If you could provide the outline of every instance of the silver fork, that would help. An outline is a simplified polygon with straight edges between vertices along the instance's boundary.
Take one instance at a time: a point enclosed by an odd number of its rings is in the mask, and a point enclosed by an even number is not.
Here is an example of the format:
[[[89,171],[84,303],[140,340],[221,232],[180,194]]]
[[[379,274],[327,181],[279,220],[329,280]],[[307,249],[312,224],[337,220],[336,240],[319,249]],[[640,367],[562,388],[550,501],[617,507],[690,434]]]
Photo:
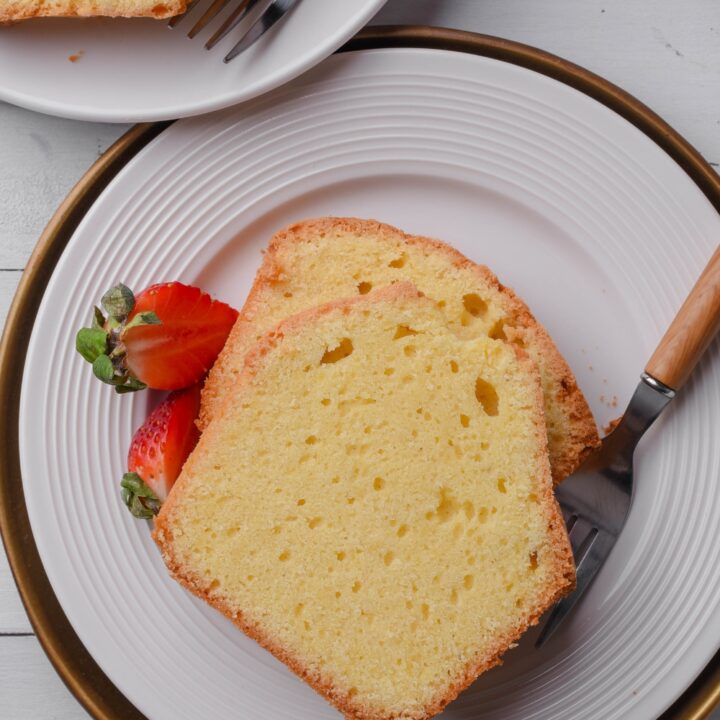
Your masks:
[[[633,454],[639,440],[681,388],[710,342],[720,328],[720,247],[718,247],[654,352],[626,410],[616,428],[603,439],[601,446],[573,475],[561,483],[556,492],[567,526],[577,569],[577,586],[575,591],[555,606],[536,641],[536,647],[542,646],[560,625],[587,589],[610,553],[626,521],[633,495]]]
[[[299,0],[243,0],[239,0],[234,10],[205,44],[206,49],[210,50],[221,40],[244,20],[256,7],[260,7],[263,2],[266,6],[264,10],[245,30],[242,36],[224,58],[224,62],[228,63],[256,42],[259,38],[279,21]],[[217,17],[231,0],[214,0],[203,14],[188,31],[187,36],[192,39]],[[188,5],[184,14],[173,17],[167,25],[171,28],[175,28],[195,7],[200,0],[191,0]]]

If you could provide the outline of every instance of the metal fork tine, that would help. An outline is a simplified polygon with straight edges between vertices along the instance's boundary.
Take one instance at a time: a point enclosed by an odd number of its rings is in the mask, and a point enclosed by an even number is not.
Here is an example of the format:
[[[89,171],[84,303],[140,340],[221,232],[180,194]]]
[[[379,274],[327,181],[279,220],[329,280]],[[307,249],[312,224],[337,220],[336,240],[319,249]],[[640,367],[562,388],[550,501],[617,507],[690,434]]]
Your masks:
[[[584,518],[574,515],[575,520],[568,527],[568,533],[574,556],[576,567],[580,564],[592,541],[596,532],[594,526]]]
[[[214,0],[210,6],[193,26],[187,34],[189,38],[193,38],[211,21],[218,15],[230,0]]]
[[[228,63],[251,46],[292,8],[298,0],[274,0],[258,20],[251,27],[244,36],[232,49],[224,58],[224,62]]]
[[[260,0],[241,0],[239,5],[223,23],[219,29],[215,32],[205,45],[206,49],[210,50],[245,18],[248,13],[257,5]]]
[[[535,643],[536,648],[542,647],[560,625],[569,612],[575,605],[588,587],[607,557],[615,541],[614,537],[602,531],[594,531],[585,547],[579,547],[583,554],[579,561],[576,556],[577,568],[577,584],[574,592],[556,604]]]
[[[185,12],[175,16],[171,18],[168,22],[168,27],[173,28],[185,17],[192,11],[197,4],[198,4],[199,0],[191,0],[186,7]]]

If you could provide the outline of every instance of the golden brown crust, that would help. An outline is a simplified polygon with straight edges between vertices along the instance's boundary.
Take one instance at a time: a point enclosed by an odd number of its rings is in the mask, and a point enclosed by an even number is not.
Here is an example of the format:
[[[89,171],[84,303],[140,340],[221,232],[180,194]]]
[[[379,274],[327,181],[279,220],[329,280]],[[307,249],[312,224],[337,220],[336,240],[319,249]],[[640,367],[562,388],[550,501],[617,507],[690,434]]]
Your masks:
[[[538,421],[535,429],[539,449],[535,460],[542,473],[536,480],[538,502],[546,511],[548,527],[554,552],[554,566],[547,583],[547,590],[534,607],[528,608],[525,620],[496,642],[495,647],[471,660],[457,677],[420,711],[384,713],[361,704],[338,684],[310,669],[303,659],[292,653],[255,622],[210,589],[210,580],[201,578],[184,567],[175,555],[171,520],[175,505],[192,473],[193,455],[157,517],[152,535],[172,576],[188,590],[221,612],[246,634],[275,656],[343,713],[345,717],[354,720],[428,720],[438,714],[482,673],[501,663],[502,656],[530,626],[535,625],[544,611],[575,587],[575,569],[569,542],[558,504],[552,491],[552,477],[546,449],[547,437],[544,421],[543,398],[538,368],[521,348],[512,345],[519,361],[525,365],[528,373],[536,378],[534,408]],[[304,311],[283,321],[260,339],[246,355],[243,368],[237,382],[240,387],[249,384],[270,351],[288,335],[332,312],[347,312],[355,305],[367,305],[391,299],[419,297],[423,294],[410,282],[400,282],[365,295],[343,299]],[[219,417],[236,398],[228,397],[218,413]],[[200,452],[208,437],[202,437],[195,452]]]
[[[40,0],[13,0],[4,2],[0,8],[0,24],[41,17],[92,17],[96,16],[115,17],[152,17],[158,19],[169,18],[185,12],[187,0],[156,0],[152,2],[133,2],[133,0],[123,0],[112,2],[105,0],[57,0],[49,2]]]
[[[276,233],[270,242],[250,293],[226,344],[209,375],[204,388],[200,416],[198,423],[201,430],[207,426],[220,402],[214,398],[223,396],[228,376],[235,372],[232,367],[235,346],[244,335],[252,330],[252,324],[260,299],[267,288],[283,279],[285,272],[280,260],[280,249],[287,243],[299,242],[303,235],[326,233],[338,229],[351,233],[379,235],[444,254],[455,266],[468,269],[476,273],[484,283],[501,293],[506,302],[506,309],[513,322],[507,326],[509,339],[525,344],[531,339],[534,346],[541,349],[545,367],[557,380],[557,401],[565,417],[567,431],[561,442],[551,444],[550,457],[553,479],[556,484],[573,472],[591,451],[599,446],[599,436],[593,416],[571,370],[544,327],[536,320],[525,303],[509,288],[503,286],[489,268],[475,263],[447,244],[435,239],[407,234],[397,228],[372,220],[326,217],[298,222]]]

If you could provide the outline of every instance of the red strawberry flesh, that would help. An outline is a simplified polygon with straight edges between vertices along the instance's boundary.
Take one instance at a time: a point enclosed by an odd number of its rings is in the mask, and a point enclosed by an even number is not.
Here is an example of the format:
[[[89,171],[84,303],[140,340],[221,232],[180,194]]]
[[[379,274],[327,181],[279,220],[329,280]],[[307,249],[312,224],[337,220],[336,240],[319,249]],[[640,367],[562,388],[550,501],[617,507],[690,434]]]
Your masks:
[[[161,325],[143,325],[130,328],[122,337],[127,350],[127,365],[132,374],[151,388],[169,390],[186,387],[200,380],[210,368],[220,352],[237,317],[237,311],[226,304],[216,300],[198,288],[175,282],[152,285],[136,296],[134,309],[128,318],[129,323],[138,313],[151,311],[158,315]]]
[[[128,471],[137,473],[163,503],[178,476],[185,461],[196,445],[199,435],[195,422],[200,406],[200,383],[183,390],[173,392],[153,410],[141,427],[134,434],[128,455]]]

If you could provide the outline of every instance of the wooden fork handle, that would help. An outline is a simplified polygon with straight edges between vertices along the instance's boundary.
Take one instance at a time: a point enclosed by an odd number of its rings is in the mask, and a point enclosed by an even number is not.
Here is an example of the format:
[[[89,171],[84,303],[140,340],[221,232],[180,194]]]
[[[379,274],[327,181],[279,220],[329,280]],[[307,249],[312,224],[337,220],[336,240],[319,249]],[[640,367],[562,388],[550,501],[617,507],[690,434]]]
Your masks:
[[[684,384],[710,342],[720,328],[720,245],[716,250],[693,288],[667,330],[645,368],[646,372],[672,389],[677,390]]]

